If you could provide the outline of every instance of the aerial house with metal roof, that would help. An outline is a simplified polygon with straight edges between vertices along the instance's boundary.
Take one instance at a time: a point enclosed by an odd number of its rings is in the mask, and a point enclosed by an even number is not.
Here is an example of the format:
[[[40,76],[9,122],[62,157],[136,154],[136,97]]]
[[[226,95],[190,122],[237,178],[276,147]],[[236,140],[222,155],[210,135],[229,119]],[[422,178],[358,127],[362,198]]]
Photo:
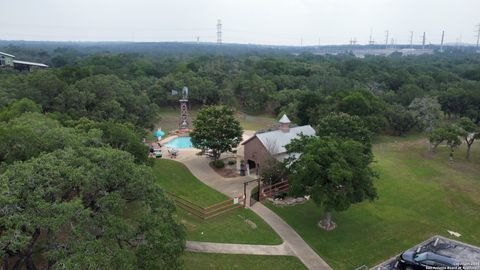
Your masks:
[[[32,69],[43,68],[47,68],[50,66],[41,63],[31,62],[27,61],[15,60],[15,56],[13,55],[2,52],[0,52],[0,67],[12,67],[18,70],[23,71],[31,71]]]
[[[242,143],[244,146],[244,161],[250,174],[254,173],[259,174],[262,168],[272,158],[280,162],[289,157],[289,155],[284,147],[294,139],[300,138],[300,135],[313,136],[317,133],[315,131],[310,125],[290,127],[290,119],[284,114],[279,121],[279,125],[278,129],[270,131],[257,133],[253,136]]]
[[[13,63],[15,56],[13,55],[2,52],[0,52],[0,67],[14,67],[14,61]]]

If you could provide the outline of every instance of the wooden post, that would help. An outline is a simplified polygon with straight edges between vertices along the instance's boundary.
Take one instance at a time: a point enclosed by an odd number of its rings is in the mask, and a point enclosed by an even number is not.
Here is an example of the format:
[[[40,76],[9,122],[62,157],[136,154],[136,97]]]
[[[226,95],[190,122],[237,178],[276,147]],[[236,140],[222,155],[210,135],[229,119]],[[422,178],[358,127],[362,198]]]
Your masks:
[[[246,208],[247,195],[246,197],[247,194],[246,191],[247,182],[245,182],[244,185],[244,208]]]
[[[260,191],[261,193],[260,186],[260,178],[258,178],[257,182],[258,180],[258,202],[260,202]]]

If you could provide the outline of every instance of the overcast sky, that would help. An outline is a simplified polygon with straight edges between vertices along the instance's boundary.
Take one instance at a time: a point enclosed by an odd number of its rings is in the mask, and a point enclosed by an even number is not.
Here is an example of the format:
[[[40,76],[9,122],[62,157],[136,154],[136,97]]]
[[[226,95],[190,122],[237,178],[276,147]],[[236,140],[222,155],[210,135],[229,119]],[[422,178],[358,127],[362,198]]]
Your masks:
[[[426,31],[427,43],[440,43],[441,33],[445,29],[445,43],[461,42],[472,43],[476,42],[476,27],[480,22],[480,0],[0,0],[0,40],[49,40],[72,41],[196,41],[198,36],[201,42],[215,42],[217,18],[222,20],[223,43],[245,43],[290,45],[309,45],[344,44],[355,38],[359,44],[368,43],[371,32],[376,43],[385,43],[385,31],[389,29],[390,37],[398,43],[409,43],[410,31],[414,31],[413,43],[421,43],[421,35]]]

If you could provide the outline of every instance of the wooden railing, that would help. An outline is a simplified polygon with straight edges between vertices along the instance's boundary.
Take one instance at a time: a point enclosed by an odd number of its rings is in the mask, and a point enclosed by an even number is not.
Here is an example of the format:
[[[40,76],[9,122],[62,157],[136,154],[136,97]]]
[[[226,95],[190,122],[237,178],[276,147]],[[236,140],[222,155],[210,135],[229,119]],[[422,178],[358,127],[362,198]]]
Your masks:
[[[262,190],[261,194],[261,198],[270,197],[279,193],[285,192],[288,191],[289,187],[288,179],[283,181],[279,182],[272,185],[263,187]]]
[[[174,193],[166,192],[175,202],[177,206],[198,217],[205,220],[219,215],[240,207],[243,207],[244,198],[241,195],[236,203],[234,198],[233,198],[205,207],[203,207],[197,204],[173,194]]]

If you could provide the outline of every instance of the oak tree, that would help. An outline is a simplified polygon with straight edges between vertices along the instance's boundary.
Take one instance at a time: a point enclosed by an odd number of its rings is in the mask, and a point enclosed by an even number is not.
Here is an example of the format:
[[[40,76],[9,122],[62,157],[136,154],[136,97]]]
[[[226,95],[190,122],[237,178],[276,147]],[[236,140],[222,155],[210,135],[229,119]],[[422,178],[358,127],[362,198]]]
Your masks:
[[[195,121],[193,130],[190,134],[193,146],[205,152],[211,150],[212,157],[214,161],[218,160],[221,154],[228,151],[232,151],[241,142],[243,131],[238,120],[236,119],[232,110],[224,106],[207,106],[200,110]]]
[[[290,192],[295,195],[310,195],[313,200],[316,204],[324,209],[324,216],[318,224],[321,227],[328,230],[334,229],[336,225],[332,220],[331,215],[332,211],[343,211],[349,208],[352,204],[361,202],[365,200],[374,200],[377,196],[376,190],[373,184],[373,180],[376,175],[369,165],[372,163],[373,159],[371,152],[365,151],[365,146],[359,142],[351,139],[342,140],[330,137],[303,137],[300,139],[295,139],[286,147],[289,153],[293,156],[299,157],[291,162],[290,188]]]

